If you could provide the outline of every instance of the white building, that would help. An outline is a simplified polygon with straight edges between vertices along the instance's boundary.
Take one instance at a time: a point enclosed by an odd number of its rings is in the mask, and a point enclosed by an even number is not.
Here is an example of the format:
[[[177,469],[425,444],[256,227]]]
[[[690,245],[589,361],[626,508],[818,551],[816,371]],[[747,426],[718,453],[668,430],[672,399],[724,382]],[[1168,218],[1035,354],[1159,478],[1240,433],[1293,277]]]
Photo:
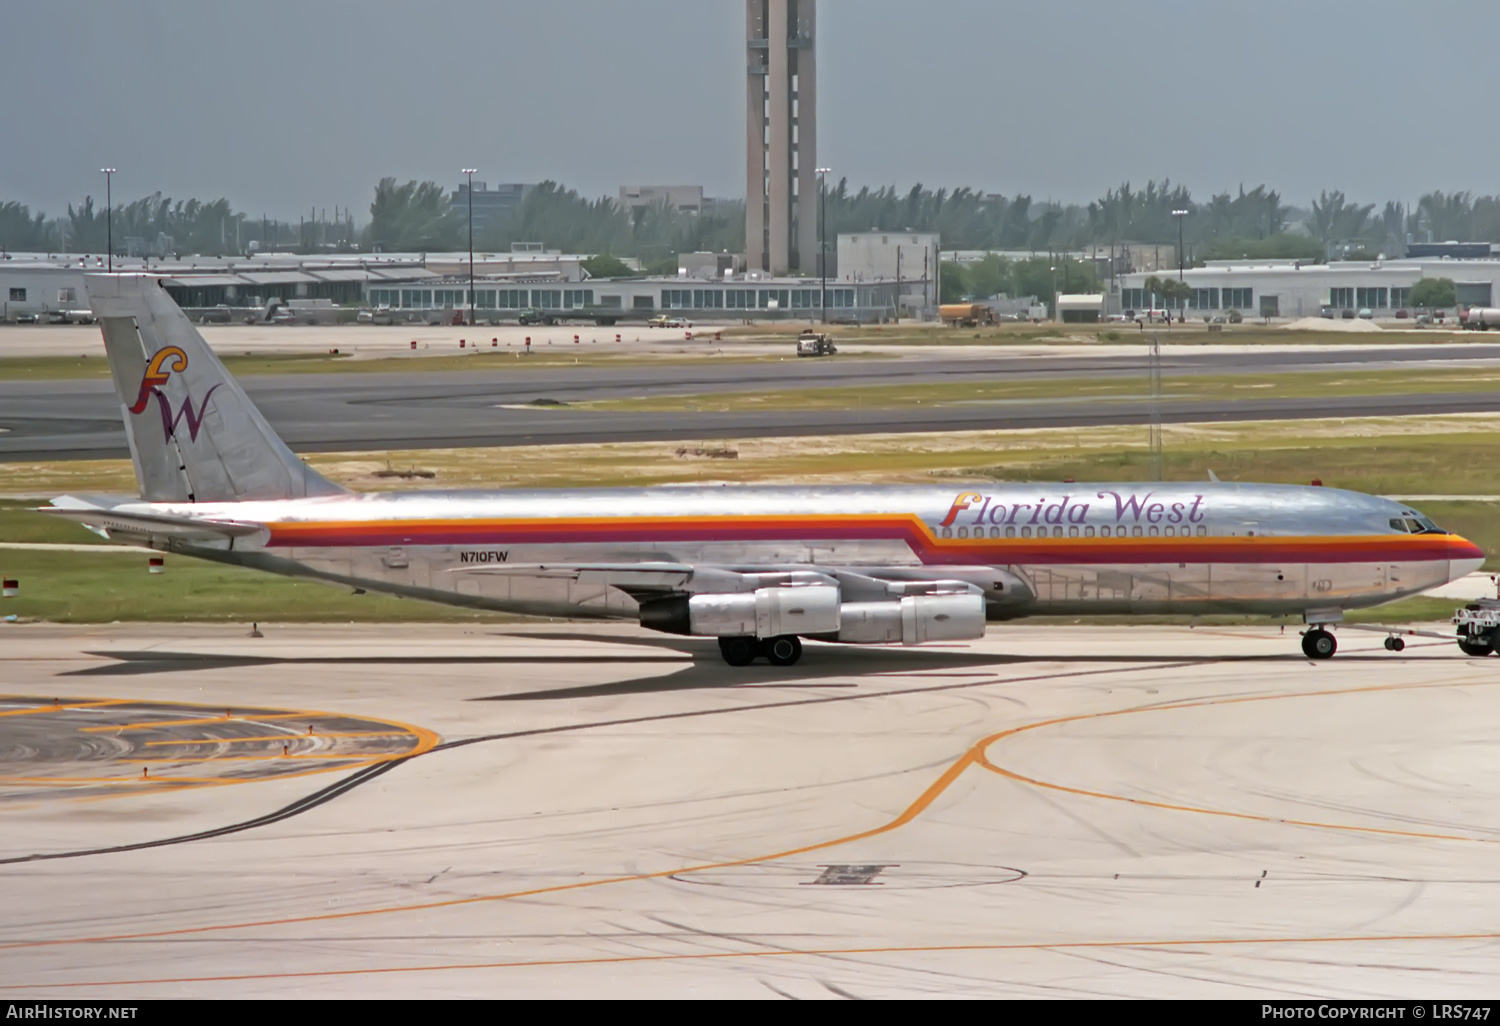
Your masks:
[[[1181,278],[1195,290],[1185,308],[1202,311],[1238,311],[1244,316],[1278,318],[1317,316],[1326,308],[1336,311],[1370,310],[1376,317],[1387,317],[1410,308],[1410,289],[1423,278],[1448,278],[1456,283],[1458,306],[1491,306],[1500,294],[1500,259],[1462,260],[1439,258],[1313,263],[1294,261],[1209,261],[1206,267],[1184,270]],[[1145,293],[1146,272],[1121,275],[1118,306],[1126,312],[1174,305]],[[1160,277],[1175,277],[1175,272],[1161,272]]]
[[[941,257],[940,237],[937,233],[873,231],[868,232],[842,233],[837,236],[837,260],[830,273],[843,283],[876,280],[897,280],[918,283],[920,287],[913,305],[928,310],[937,304]]]

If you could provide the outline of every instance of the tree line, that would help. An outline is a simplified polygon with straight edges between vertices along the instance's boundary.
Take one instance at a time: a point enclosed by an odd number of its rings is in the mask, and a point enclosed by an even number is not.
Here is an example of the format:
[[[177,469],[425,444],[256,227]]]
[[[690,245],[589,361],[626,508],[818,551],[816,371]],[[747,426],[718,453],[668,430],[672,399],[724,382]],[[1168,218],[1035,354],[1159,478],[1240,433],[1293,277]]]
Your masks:
[[[1318,261],[1327,257],[1399,255],[1406,238],[1467,241],[1500,241],[1500,196],[1430,192],[1412,206],[1396,201],[1360,204],[1338,191],[1325,191],[1299,209],[1264,184],[1196,199],[1186,187],[1169,181],[1119,185],[1088,204],[1067,204],[964,188],[851,188],[844,178],[826,188],[826,210],[811,196],[806,213],[826,221],[827,234],[873,230],[938,231],[945,249],[1019,251],[1042,255],[1050,276],[1057,252],[1107,249],[1124,244],[1176,245],[1180,234],[1189,260],[1279,257]],[[329,223],[312,215],[300,225],[274,222],[235,210],[227,198],[174,200],[159,193],[115,205],[112,230],[118,252],[125,238],[168,239],[175,253],[235,254],[257,246],[310,252],[339,248],[412,252],[461,250],[469,245],[466,213],[440,183],[380,179],[366,220],[357,230],[346,210]],[[628,210],[609,197],[591,198],[550,180],[534,187],[514,210],[475,231],[475,249],[505,252],[513,242],[540,242],[550,249],[637,258],[649,269],[675,268],[675,254],[692,251],[744,251],[744,201],[723,201],[701,215],[684,214],[666,205]],[[0,201],[0,250],[99,254],[106,247],[107,217],[91,195],[58,216],[35,210],[18,201]]]

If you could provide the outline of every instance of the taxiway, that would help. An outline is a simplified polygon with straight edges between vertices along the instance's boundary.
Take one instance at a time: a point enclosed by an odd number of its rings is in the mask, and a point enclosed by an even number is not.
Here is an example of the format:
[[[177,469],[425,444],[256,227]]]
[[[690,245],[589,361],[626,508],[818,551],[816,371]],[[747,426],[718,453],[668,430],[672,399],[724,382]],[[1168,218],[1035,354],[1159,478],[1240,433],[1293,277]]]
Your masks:
[[[626,626],[266,627],[259,639],[234,626],[2,627],[6,654],[0,714],[0,991],[6,998],[197,996],[924,996],[1487,997],[1500,970],[1495,862],[1500,805],[1494,738],[1500,730],[1500,681],[1494,660],[1464,659],[1450,643],[1418,643],[1393,656],[1374,634],[1345,634],[1338,658],[1319,665],[1299,657],[1293,630],[1021,625],[996,629],[983,642],[920,650],[810,648],[794,671],[723,667],[713,643],[657,636]]]

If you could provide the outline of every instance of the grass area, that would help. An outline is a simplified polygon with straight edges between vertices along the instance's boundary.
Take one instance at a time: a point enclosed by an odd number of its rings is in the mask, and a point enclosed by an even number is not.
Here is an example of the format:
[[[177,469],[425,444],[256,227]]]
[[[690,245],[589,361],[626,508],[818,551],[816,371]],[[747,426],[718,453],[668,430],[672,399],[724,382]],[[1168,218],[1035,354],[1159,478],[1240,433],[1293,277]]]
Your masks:
[[[665,351],[656,353],[605,351],[596,346],[562,344],[535,347],[529,355],[514,345],[505,349],[478,348],[443,356],[430,356],[421,352],[357,360],[350,354],[301,353],[227,354],[220,346],[219,357],[234,377],[298,374],[355,373],[364,374],[463,371],[499,367],[634,366],[712,360],[723,362],[758,362],[783,358],[787,353],[764,353],[751,350],[726,350],[718,346]],[[109,379],[108,363],[102,356],[0,357],[0,381]]]
[[[1367,332],[1297,330],[1251,323],[1218,326],[1220,330],[1210,332],[1207,325],[1200,322],[1183,325],[1153,325],[1141,330],[1134,324],[1007,324],[971,329],[949,327],[927,323],[814,327],[833,335],[837,343],[927,345],[1144,344],[1155,336],[1165,345],[1423,345],[1484,342],[1484,335],[1442,328]],[[809,326],[805,321],[770,324],[754,324],[723,329],[725,339],[746,340],[790,339]]]
[[[1144,372],[1140,377],[1076,378],[1026,378],[1007,380],[916,383],[794,389],[753,393],[724,392],[607,400],[578,404],[578,408],[602,411],[659,412],[836,409],[897,409],[917,406],[1009,402],[1056,398],[1089,399],[1104,402],[1142,401],[1150,398]],[[1237,400],[1249,398],[1312,398],[1417,393],[1464,392],[1500,386],[1500,370],[1455,369],[1419,370],[1334,371],[1313,373],[1182,376],[1163,380],[1162,393],[1165,399],[1181,398]]]
[[[1143,480],[1150,476],[1144,428],[1101,428],[767,439],[697,443],[643,443],[315,455],[308,461],[321,472],[356,489],[663,485],[689,483],[922,483],[988,480]],[[1163,431],[1167,479],[1205,481],[1210,468],[1224,481],[1309,482],[1379,494],[1500,495],[1487,455],[1500,450],[1500,417],[1495,414],[1168,426]],[[331,587],[174,558],[166,575],[147,575],[143,553],[0,550],[0,571],[23,580],[22,600],[0,603],[0,613],[85,623],[114,620],[484,620],[486,615],[373,595],[355,596]],[[9,494],[43,495],[92,491],[135,492],[128,460],[8,466],[3,485]],[[1418,501],[1416,507],[1481,546],[1500,569],[1500,502]],[[37,502],[0,501],[0,541],[87,544],[100,540],[77,525],[25,511]],[[1414,599],[1351,616],[1370,623],[1446,619],[1455,603],[1446,600]],[[435,472],[436,479],[411,482],[374,477],[387,463],[398,468],[411,466]],[[694,454],[699,450],[733,450],[733,460]]]
[[[119,621],[294,622],[504,622],[515,618],[374,594],[356,595],[346,589],[168,555],[165,574],[148,574],[146,553],[103,549],[97,553],[0,549],[0,569],[22,585],[19,597],[0,600],[0,614],[53,622],[98,623]]]

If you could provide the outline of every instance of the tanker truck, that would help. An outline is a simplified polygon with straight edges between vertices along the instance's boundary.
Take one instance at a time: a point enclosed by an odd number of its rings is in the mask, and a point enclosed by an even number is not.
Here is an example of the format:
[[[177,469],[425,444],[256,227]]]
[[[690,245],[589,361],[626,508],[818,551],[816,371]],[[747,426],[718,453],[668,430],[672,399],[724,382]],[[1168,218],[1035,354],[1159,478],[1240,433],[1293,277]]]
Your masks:
[[[1465,330],[1487,331],[1493,329],[1500,330],[1500,308],[1486,307],[1472,307],[1460,314],[1460,321]]]

